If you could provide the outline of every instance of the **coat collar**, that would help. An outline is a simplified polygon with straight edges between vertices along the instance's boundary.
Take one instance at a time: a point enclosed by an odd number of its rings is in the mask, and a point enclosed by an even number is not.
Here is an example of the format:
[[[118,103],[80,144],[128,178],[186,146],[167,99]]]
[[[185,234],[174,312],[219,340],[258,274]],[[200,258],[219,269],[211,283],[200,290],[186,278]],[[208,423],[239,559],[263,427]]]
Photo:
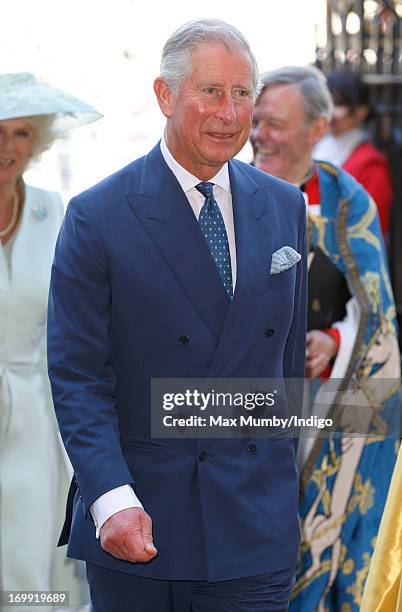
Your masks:
[[[21,243],[23,243],[29,235],[29,212],[32,207],[32,194],[25,184],[24,187],[24,203],[18,225],[13,240],[11,258],[11,272],[9,269],[4,252],[0,249],[0,286],[4,287],[11,284],[12,276],[11,277],[12,272],[15,267],[16,258],[18,258]]]
[[[237,271],[237,280],[233,303],[229,302],[216,266],[192,209],[180,185],[163,158],[158,144],[146,157],[133,191],[127,195],[129,205],[163,256],[185,292],[219,344],[217,354],[221,352],[221,346],[225,344],[223,330],[230,330],[230,320],[255,298],[255,279],[262,266],[269,264],[259,259],[256,231],[256,227],[266,215],[267,206],[261,195],[258,184],[251,177],[248,167],[234,160],[229,162],[229,171],[232,195],[236,241]]]
[[[200,183],[200,179],[181,166],[175,159],[170,152],[163,137],[161,138],[160,145],[162,155],[166,163],[177,179],[185,193],[195,187]],[[226,163],[218,172],[215,176],[210,179],[211,182],[230,193],[230,183],[228,167],[228,163]]]
[[[145,159],[138,186],[138,192],[128,194],[128,202],[137,217],[165,259],[179,283],[216,339],[220,337],[229,306],[229,301],[223,286],[217,269],[193,211],[180,185],[163,158],[158,144]]]

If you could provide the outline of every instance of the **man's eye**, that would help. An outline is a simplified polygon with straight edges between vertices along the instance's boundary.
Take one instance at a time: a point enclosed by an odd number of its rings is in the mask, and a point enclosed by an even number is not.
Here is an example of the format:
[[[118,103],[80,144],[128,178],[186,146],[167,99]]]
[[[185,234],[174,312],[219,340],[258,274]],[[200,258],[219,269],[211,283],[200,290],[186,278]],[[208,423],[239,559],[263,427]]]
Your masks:
[[[212,87],[208,87],[205,89],[206,93],[210,94],[214,94],[216,92],[216,88]]]
[[[29,137],[29,135],[30,135],[28,131],[24,130],[20,130],[16,132],[16,135],[22,137]]]
[[[250,91],[247,89],[240,88],[234,90],[233,93],[236,97],[249,98],[250,96]]]

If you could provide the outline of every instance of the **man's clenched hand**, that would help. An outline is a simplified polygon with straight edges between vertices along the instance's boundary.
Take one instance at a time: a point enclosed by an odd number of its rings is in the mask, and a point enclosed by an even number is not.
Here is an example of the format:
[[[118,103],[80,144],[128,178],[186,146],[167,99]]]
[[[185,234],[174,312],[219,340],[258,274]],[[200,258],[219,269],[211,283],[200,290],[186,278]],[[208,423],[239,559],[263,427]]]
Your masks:
[[[152,519],[142,508],[132,507],[118,512],[111,516],[102,526],[100,532],[100,540],[102,548],[116,558],[132,562],[148,562],[157,555],[157,548],[153,545],[152,530]]]

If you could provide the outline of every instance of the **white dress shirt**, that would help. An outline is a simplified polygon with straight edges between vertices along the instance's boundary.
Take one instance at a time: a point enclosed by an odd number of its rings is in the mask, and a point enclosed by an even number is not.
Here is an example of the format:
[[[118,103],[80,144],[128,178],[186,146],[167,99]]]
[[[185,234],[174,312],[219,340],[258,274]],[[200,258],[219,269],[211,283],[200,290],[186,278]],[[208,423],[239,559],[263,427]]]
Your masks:
[[[236,284],[236,252],[232,200],[228,167],[228,163],[225,163],[215,176],[208,181],[214,183],[214,195],[221,211],[228,239],[231,262],[233,292]],[[92,505],[90,509],[96,528],[96,537],[99,538],[100,529],[106,520],[119,511],[132,507],[143,507],[131,486],[127,484],[111,490],[99,497]],[[160,143],[161,152],[167,165],[175,176],[184,192],[198,221],[205,197],[195,188],[201,181],[180,165],[174,158],[168,149],[163,136]]]

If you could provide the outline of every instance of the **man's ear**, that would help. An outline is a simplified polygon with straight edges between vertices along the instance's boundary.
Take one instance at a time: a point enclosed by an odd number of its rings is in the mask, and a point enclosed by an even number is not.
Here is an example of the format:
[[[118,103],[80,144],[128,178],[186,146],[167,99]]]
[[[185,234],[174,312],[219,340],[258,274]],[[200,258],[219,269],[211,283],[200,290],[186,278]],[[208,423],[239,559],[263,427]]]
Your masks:
[[[171,117],[174,109],[176,99],[174,95],[168,85],[166,81],[163,77],[157,77],[154,82],[153,88],[157,98],[158,103],[162,112],[165,116],[167,118]]]
[[[312,122],[310,126],[309,134],[308,138],[312,146],[315,146],[323,137],[329,130],[329,121],[327,117],[322,116]]]

